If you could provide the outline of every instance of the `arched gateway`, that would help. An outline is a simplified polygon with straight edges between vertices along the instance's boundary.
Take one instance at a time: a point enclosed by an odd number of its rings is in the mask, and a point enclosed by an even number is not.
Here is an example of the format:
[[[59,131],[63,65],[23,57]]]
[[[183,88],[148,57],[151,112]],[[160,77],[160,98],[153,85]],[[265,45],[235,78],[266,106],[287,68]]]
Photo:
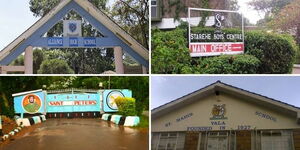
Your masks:
[[[115,59],[116,73],[124,74],[124,67],[122,62],[123,50],[135,59],[139,63],[143,66],[143,73],[146,73],[146,67],[148,69],[149,51],[145,48],[104,13],[86,0],[63,0],[46,15],[39,20],[27,30],[11,43],[0,52],[0,57],[1,73],[5,73],[13,71],[23,71],[27,74],[33,74],[33,47],[56,48],[114,48],[114,55]],[[103,37],[80,37],[81,33],[72,35],[73,34],[66,34],[62,37],[43,37],[52,27],[62,20],[63,17],[71,11],[74,11],[91,24],[95,28],[103,34]],[[76,20],[71,20],[67,21],[64,21],[64,34],[69,30],[69,32],[81,32],[81,22],[76,22]],[[5,66],[9,64],[25,51],[24,66]]]

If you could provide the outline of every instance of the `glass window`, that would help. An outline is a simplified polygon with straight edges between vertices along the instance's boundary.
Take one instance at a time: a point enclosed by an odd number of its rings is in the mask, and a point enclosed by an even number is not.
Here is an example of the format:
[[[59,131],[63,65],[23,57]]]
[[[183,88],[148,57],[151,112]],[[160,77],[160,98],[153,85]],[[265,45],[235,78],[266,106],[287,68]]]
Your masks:
[[[155,18],[158,17],[157,12],[158,11],[157,0],[151,0],[151,17]]]
[[[183,150],[184,148],[185,137],[185,133],[181,133],[174,132],[170,133],[153,133],[152,140],[151,145],[152,143],[151,149],[154,150]]]
[[[292,144],[292,135],[290,131],[261,131],[261,149],[264,150],[291,150],[293,149]]]
[[[208,137],[207,146],[207,150],[227,150],[228,146],[228,133],[226,132],[212,132],[210,133],[209,133]]]

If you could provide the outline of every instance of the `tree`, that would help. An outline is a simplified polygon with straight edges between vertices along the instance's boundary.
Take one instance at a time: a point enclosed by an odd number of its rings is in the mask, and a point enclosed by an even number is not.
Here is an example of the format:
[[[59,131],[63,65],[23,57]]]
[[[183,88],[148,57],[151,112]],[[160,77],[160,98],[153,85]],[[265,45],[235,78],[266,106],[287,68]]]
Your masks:
[[[110,14],[115,21],[119,24],[136,39],[143,45],[148,48],[149,47],[148,42],[148,36],[149,38],[148,32],[149,28],[148,24],[149,18],[149,7],[148,0],[118,0],[120,1],[116,1],[116,2],[113,6],[111,14]]]
[[[280,10],[293,1],[294,0],[252,0],[252,1],[248,3],[251,7],[259,12],[264,14],[264,19],[260,20],[260,24],[263,24],[268,22],[272,20],[275,16],[277,14],[281,11]]]
[[[55,51],[61,51],[63,56],[59,55],[51,55],[56,57],[47,58],[50,59],[61,59],[62,56],[66,60],[68,65],[77,73],[83,74],[86,73],[92,74],[101,73],[108,70],[114,70],[113,61],[114,61],[113,56],[113,50],[104,48],[81,48],[75,49],[71,48],[71,49],[58,50],[54,50]],[[39,17],[45,16],[46,14],[60,2],[60,0],[54,0],[50,1],[46,0],[30,0],[29,5],[30,3],[30,9],[34,14],[34,16]],[[99,37],[103,36],[101,32],[98,31],[78,14],[74,11],[72,11],[63,18],[65,19],[71,19],[82,20],[83,30],[83,36],[90,37]],[[63,32],[63,25],[61,21],[47,32],[48,37],[58,36],[62,36]],[[106,6],[107,0],[89,0],[94,6],[101,10],[105,10]],[[49,50],[49,51],[53,51],[53,50]]]
[[[295,0],[289,4],[282,9],[278,14],[273,21],[270,22],[270,25],[275,29],[279,29],[283,31],[287,31],[290,32],[295,33],[296,39],[298,44],[300,44],[300,5],[300,0]]]
[[[66,61],[58,59],[50,59],[52,60],[47,60],[42,62],[40,69],[38,71],[39,74],[74,74],[74,72],[68,65]]]

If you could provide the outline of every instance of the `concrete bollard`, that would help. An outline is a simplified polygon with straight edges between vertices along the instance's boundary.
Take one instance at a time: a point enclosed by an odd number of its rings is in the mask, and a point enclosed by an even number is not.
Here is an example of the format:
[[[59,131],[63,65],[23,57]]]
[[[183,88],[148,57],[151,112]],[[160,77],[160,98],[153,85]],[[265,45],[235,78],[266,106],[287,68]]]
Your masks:
[[[112,115],[111,120],[113,123],[118,124],[119,124],[120,120],[122,116],[120,115]]]
[[[111,115],[112,114],[103,114],[102,116],[102,120],[109,120]]]
[[[2,137],[2,141],[4,141],[10,137],[8,136],[10,135],[6,134]]]
[[[13,132],[12,130],[9,134],[9,135],[14,136],[15,134],[14,130]]]
[[[20,131],[17,129],[12,130],[17,133]]]
[[[127,116],[125,120],[124,126],[137,126],[139,124],[140,120],[141,119],[137,116]]]

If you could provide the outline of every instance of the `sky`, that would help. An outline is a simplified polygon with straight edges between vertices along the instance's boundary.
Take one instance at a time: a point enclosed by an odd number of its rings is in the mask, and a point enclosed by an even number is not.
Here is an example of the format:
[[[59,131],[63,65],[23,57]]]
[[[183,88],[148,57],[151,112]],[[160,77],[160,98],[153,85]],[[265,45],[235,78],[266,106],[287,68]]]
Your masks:
[[[259,94],[299,107],[300,107],[300,77],[294,76],[151,76],[151,109],[155,108],[178,98],[211,84],[219,80],[224,83],[250,91]]]
[[[32,13],[29,8],[29,0],[1,0],[0,3],[0,50],[1,50],[15,39],[27,29],[36,22],[39,18],[34,17]],[[247,7],[246,2],[251,1],[249,0],[238,0],[239,4],[240,6],[241,4],[241,11],[244,13],[245,17],[249,18],[251,23],[255,23],[256,21],[260,19],[261,18],[258,18],[257,12],[252,10]],[[110,6],[115,0],[109,0],[108,3]]]

